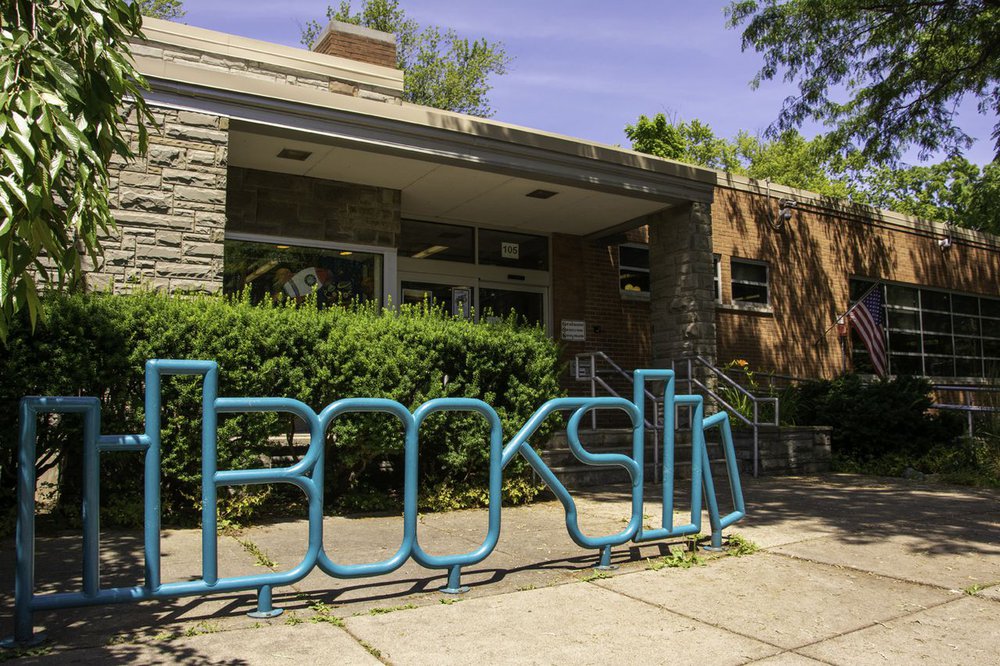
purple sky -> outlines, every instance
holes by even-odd
[[[573,0],[505,0],[501,2],[438,0],[401,0],[400,4],[417,22],[454,28],[465,36],[503,41],[513,59],[508,75],[496,78],[490,97],[497,120],[605,143],[629,145],[622,129],[643,113],[650,115],[660,112],[686,120],[698,118],[711,125],[717,134],[731,138],[739,129],[762,132],[777,115],[782,99],[793,89],[786,84],[771,82],[754,91],[748,84],[761,62],[756,53],[741,53],[739,31],[726,29],[723,13],[727,0],[620,0],[614,3]],[[298,47],[301,28],[311,18],[325,22],[325,7],[340,0],[284,0],[279,2],[252,0],[186,0],[184,23]],[[966,157],[982,165],[994,157],[990,137],[992,119],[978,114],[973,103],[962,106],[963,128],[978,140]],[[801,130],[809,137],[820,128],[809,125]],[[907,154],[908,161],[916,162],[916,154]]]

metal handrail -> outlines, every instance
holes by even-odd
[[[634,375],[617,364],[605,353],[601,351],[577,354],[574,358],[574,376],[577,380],[590,382],[591,390],[591,397],[597,397],[597,385],[612,396],[618,398],[622,397],[612,386],[601,377],[596,360],[601,358],[614,372],[634,386]],[[662,399],[653,393],[643,385],[643,394],[653,405],[652,421],[646,417],[643,411],[643,425],[654,432],[654,441],[659,439],[659,433],[662,429],[660,419],[661,404]],[[654,483],[660,483],[660,472],[659,447],[654,447]],[[597,410],[591,410],[591,430],[597,430]],[[581,373],[580,359],[589,359],[589,370],[585,373]]]
[[[1000,386],[992,385],[953,385],[935,384],[930,387],[935,391],[954,391],[964,393],[966,398],[965,404],[944,403],[936,402],[932,403],[931,408],[950,411],[965,412],[967,432],[971,438],[974,434],[974,417],[976,413],[995,414],[1000,414],[1000,408],[992,406],[978,405],[973,404],[972,393],[995,393],[1000,394]]]
[[[753,430],[753,474],[756,478],[759,473],[759,427],[763,425],[776,426],[780,425],[780,400],[777,396],[758,397],[730,377],[722,370],[700,355],[686,358],[688,390],[689,394],[696,387],[714,400],[726,412],[739,420]],[[614,373],[631,383],[633,379],[632,373],[625,370],[611,359],[605,352],[597,351],[577,354],[574,358],[574,377],[578,380],[591,382],[591,397],[596,397],[598,386],[614,397],[621,397],[617,391],[602,378],[597,362],[598,358],[608,365]],[[695,377],[693,372],[695,363],[704,368],[751,401],[753,405],[753,420],[749,419],[710,386]],[[645,426],[656,431],[660,429],[659,416],[659,400],[648,389],[644,389],[645,396],[653,402],[653,423],[646,420]],[[761,403],[773,405],[773,421],[760,421],[760,407]],[[591,413],[591,428],[596,431],[596,412]],[[581,359],[589,360],[586,366],[581,366]],[[671,368],[676,371],[676,362],[672,361]],[[581,372],[582,367],[588,367],[587,372]]]
[[[591,397],[597,397],[596,388],[598,384],[613,397],[623,397],[601,377],[596,361],[600,357],[615,373],[633,385],[634,380],[633,373],[625,370],[611,359],[606,353],[598,351],[577,354],[574,359],[575,366],[574,371],[574,377],[578,380],[591,382]],[[653,421],[645,420],[645,426],[656,430],[660,429],[659,411],[654,408]],[[655,406],[659,404],[660,398],[644,387],[643,392],[646,398],[652,402]],[[586,374],[580,372],[580,360],[584,358],[590,359],[589,370]],[[596,414],[592,413],[592,429],[596,430]]]
[[[776,426],[780,425],[780,401],[776,396],[758,397],[730,377],[722,370],[713,365],[710,361],[699,355],[686,358],[688,390],[690,394],[695,386],[711,397],[728,413],[753,429],[753,475],[755,479],[759,474],[759,429],[761,425]],[[694,369],[696,363],[749,399],[753,405],[753,420],[749,419],[709,386],[695,377]],[[760,421],[760,403],[773,405],[773,421]]]

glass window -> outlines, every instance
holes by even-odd
[[[548,252],[548,239],[544,237],[514,232],[480,229],[479,236],[478,260],[480,264],[535,270],[548,270],[549,265]]]
[[[1000,300],[940,290],[890,284],[885,286],[887,338],[890,357],[890,372],[894,374],[917,374],[935,377],[982,377],[1000,358]],[[870,366],[870,359],[859,337],[852,330],[853,356],[856,371],[865,372]],[[857,302],[875,282],[868,279],[850,279],[851,303]]]
[[[926,332],[930,332],[951,333],[951,316],[947,314],[924,311],[922,315],[923,329]]]
[[[471,263],[475,262],[474,241],[474,228],[468,227],[403,219],[401,223],[400,239],[398,252],[400,256],[418,259],[430,259]]]
[[[956,376],[955,371],[955,359],[950,356],[925,356],[925,373],[929,376],[936,377],[951,377]]]
[[[535,292],[508,290],[496,288],[481,287],[479,291],[480,299],[480,315],[482,320],[489,321],[494,318],[506,317],[513,313],[517,315],[519,321],[538,326],[544,326],[543,298],[541,293]]]
[[[891,336],[891,346],[893,351],[914,353],[918,354],[922,353],[921,340],[920,334],[893,333]]]
[[[919,299],[918,290],[897,285],[886,285],[886,303],[889,305],[915,308],[919,308]]]
[[[965,356],[982,357],[982,352],[981,342],[978,338],[955,337],[954,343],[955,349],[955,354],[959,356]]]
[[[981,298],[980,302],[982,310],[981,313],[984,317],[991,317],[1000,318],[1000,300]]]
[[[732,284],[732,301],[740,303],[750,303],[762,305],[769,305],[768,280],[768,268],[766,264],[733,258],[731,262]]]
[[[315,292],[320,307],[357,301],[381,303],[382,289],[382,258],[380,254],[272,243],[226,240],[224,244],[224,293],[238,293],[247,289],[253,302],[268,300],[281,301],[292,299],[300,300]]]
[[[977,335],[979,331],[980,318],[976,317],[955,315],[953,318],[953,325],[955,334],[968,335]]]
[[[963,377],[983,377],[983,360],[976,358],[956,358],[955,362],[956,366],[955,370],[956,376]]]
[[[922,309],[926,311],[930,310],[942,312],[951,312],[951,305],[950,294],[943,292],[928,290],[921,290],[920,292]]]
[[[453,315],[467,318],[471,316],[473,305],[471,301],[473,290],[471,286],[456,286],[444,284],[403,281],[401,285],[403,304],[419,305],[424,303],[442,308]]]
[[[953,311],[956,313],[972,315],[979,315],[979,300],[975,297],[956,294],[951,295]]]
[[[916,356],[896,354],[892,354],[890,358],[891,373],[899,375],[923,375],[922,357],[918,355]],[[865,361],[868,362],[868,372],[875,372],[865,354]],[[864,372],[858,367],[858,371]]]
[[[866,295],[869,290],[876,284],[875,282],[867,279],[854,278],[849,281],[850,302],[852,303],[856,302]]]
[[[649,257],[648,247],[636,245],[619,245],[619,260],[620,290],[623,296],[643,296],[648,297],[650,290]]]
[[[984,318],[981,321],[982,332],[984,337],[1000,337],[1000,320]]]
[[[887,324],[890,329],[915,331],[920,332],[920,317],[919,312],[896,310],[891,308],[887,310]]]

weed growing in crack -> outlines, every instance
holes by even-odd
[[[737,557],[741,557],[755,553],[760,550],[759,546],[752,541],[738,534],[734,533],[728,537],[728,545],[727,552],[730,556]]]

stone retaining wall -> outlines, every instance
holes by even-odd
[[[759,475],[764,476],[811,474],[829,472],[831,468],[831,428],[818,426],[770,427],[764,426],[759,429],[758,445],[759,451]],[[753,431],[749,429],[734,429],[733,434],[735,447],[746,472],[753,472]]]

